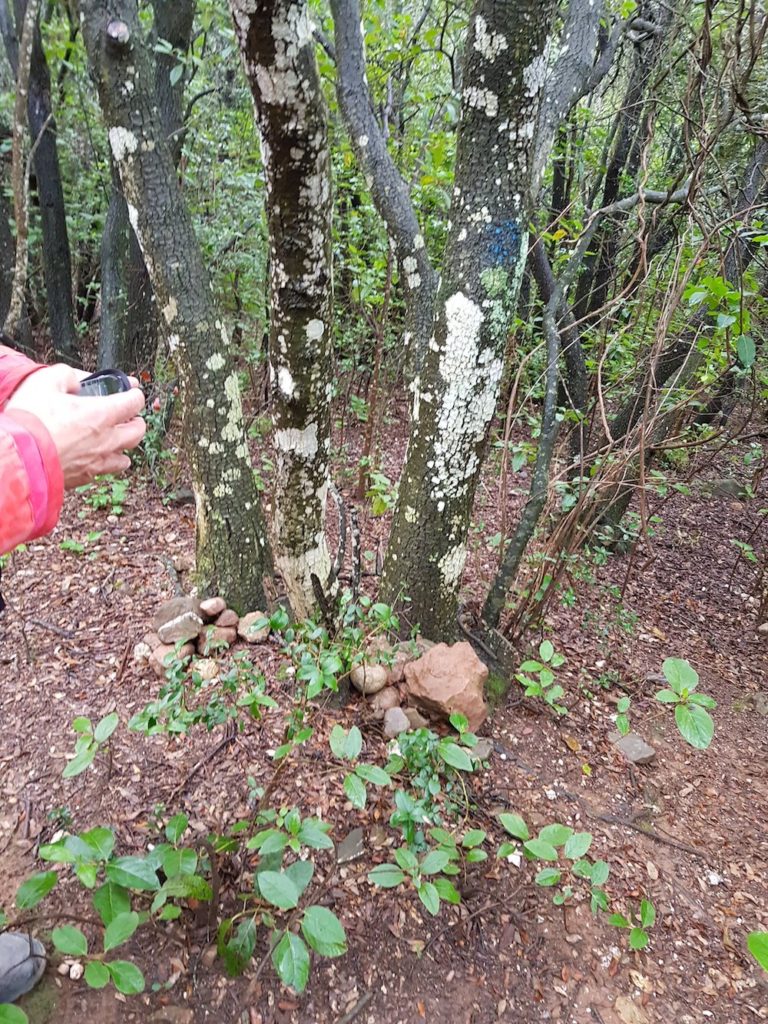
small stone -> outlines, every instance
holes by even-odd
[[[200,654],[205,655],[218,649],[228,647],[237,641],[237,630],[233,627],[223,627],[216,625],[217,626],[207,626],[199,636],[197,642],[197,649]]]
[[[415,730],[428,727],[429,723],[427,719],[421,715],[417,708],[407,707],[402,709],[410,724],[410,729]]]
[[[239,617],[235,611],[231,609],[225,609],[216,619],[216,624],[217,626],[237,629],[239,622]]]
[[[657,866],[651,860],[646,863],[646,870],[649,878],[653,881],[657,881],[659,877],[659,871]]]
[[[69,962],[64,961],[57,966],[57,973],[63,976],[69,976],[69,973],[71,965]]]
[[[241,617],[237,629],[237,633],[240,638],[248,643],[255,644],[263,642],[269,637],[270,629],[267,616],[263,612],[257,611],[253,611]]]
[[[148,661],[149,665],[158,677],[162,679],[165,678],[167,667],[165,663],[167,656],[175,654],[176,650],[176,645],[164,645],[162,644],[152,651]],[[186,643],[180,647],[178,655],[179,659],[190,657],[196,652],[193,643]]]
[[[161,641],[156,632],[147,632],[143,638],[143,642],[149,646],[151,650],[154,650],[161,645]]]
[[[709,885],[715,887],[722,883],[725,879],[715,871],[711,871],[707,873],[707,878]]]
[[[194,664],[194,669],[199,675],[203,681],[212,681],[219,677],[219,665],[216,660],[209,658],[200,658]]]
[[[209,945],[202,954],[201,961],[206,968],[210,968],[216,960],[217,954],[217,949],[216,945]]]
[[[71,965],[69,972],[70,979],[75,980],[80,980],[83,976],[84,972],[84,968],[82,964],[78,962],[76,962]]]
[[[192,490],[189,488],[182,487],[171,493],[168,498],[170,504],[179,507],[195,505],[195,496]]]
[[[133,659],[139,663],[148,661],[152,653],[152,649],[146,642],[140,642],[135,645],[133,652]]]
[[[200,602],[200,609],[203,615],[208,619],[213,620],[219,615],[226,610],[226,601],[221,597],[216,596],[207,599]]]
[[[494,749],[493,741],[487,738],[480,738],[474,747],[468,748],[468,752],[472,758],[480,762],[488,761]]]
[[[373,713],[374,718],[378,720],[383,719],[385,712],[389,709],[399,706],[401,698],[397,690],[393,687],[386,687],[374,695],[369,703]]]
[[[391,739],[396,737],[402,733],[408,731],[411,727],[408,718],[400,707],[395,707],[387,710],[384,716],[384,734],[386,738]]]
[[[193,640],[198,634],[203,624],[199,601],[195,598],[187,597],[179,597],[166,602],[161,607],[156,614],[153,621],[153,628],[157,633],[162,643],[171,644]]]
[[[337,863],[342,864],[357,860],[365,854],[364,833],[362,828],[356,828],[350,832],[340,844],[337,849]]]
[[[372,665],[362,664],[352,668],[350,675],[350,681],[357,690],[365,695],[374,695],[387,686],[388,674],[386,666],[376,664]]]
[[[611,733],[611,741],[614,745],[625,757],[629,761],[635,764],[642,765],[649,764],[656,756],[656,750],[651,746],[637,733],[631,732],[624,736],[619,736],[615,733]]]
[[[750,491],[749,486],[734,478],[722,478],[706,482],[701,490],[704,494],[715,498],[726,499],[736,498],[739,502],[749,498]]]
[[[768,621],[759,625],[757,631],[760,633],[768,633]]]

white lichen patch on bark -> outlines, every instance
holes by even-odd
[[[228,443],[238,443],[243,437],[243,414],[239,383],[237,373],[233,371],[226,378],[224,384],[224,391],[228,400],[227,417],[226,422],[221,434],[222,440]]]
[[[285,582],[291,607],[297,618],[309,618],[315,610],[315,601],[311,578],[314,573],[324,587],[330,573],[331,559],[325,535],[320,533],[315,539],[315,543],[313,547],[297,556],[283,552],[276,557],[277,566]]]
[[[178,314],[178,306],[176,298],[174,296],[170,296],[162,311],[164,319],[169,326],[172,324]]]
[[[306,324],[305,333],[308,341],[313,342],[319,342],[323,337],[325,330],[325,326],[322,320],[316,318],[311,320]]]
[[[477,15],[475,22],[475,34],[474,47],[491,65],[500,54],[508,49],[508,43],[506,37],[502,34],[489,30],[486,20],[482,15]]]
[[[450,591],[455,590],[458,585],[465,565],[467,552],[465,544],[459,543],[450,549],[438,562],[438,568],[445,587]]]
[[[526,96],[533,99],[543,87],[545,83],[547,72],[547,49],[545,46],[545,52],[535,57],[527,67],[523,71],[523,81],[526,88]]]
[[[463,90],[463,98],[469,107],[484,111],[487,117],[492,119],[497,116],[499,108],[498,97],[492,90],[475,86],[469,86]]]
[[[286,398],[290,398],[294,396],[295,390],[294,380],[290,371],[286,366],[280,366],[277,372],[278,386],[280,390]]]
[[[226,363],[223,355],[219,352],[214,353],[207,359],[205,364],[208,369],[214,372],[223,369]]]
[[[115,161],[119,164],[137,151],[139,144],[137,137],[131,131],[119,126],[109,129],[109,137],[110,147]]]
[[[274,443],[279,450],[292,456],[310,460],[314,459],[318,451],[318,435],[317,424],[313,422],[302,430],[294,428],[276,430],[274,436]]]

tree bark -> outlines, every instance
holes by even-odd
[[[358,0],[330,0],[334,20],[337,73],[336,83],[339,106],[358,162],[364,174],[375,206],[397,250],[406,307],[404,345],[411,374],[415,373],[423,360],[432,331],[438,279],[425,246],[424,239],[407,187],[388,151],[386,138],[378,123],[367,83],[360,5]]]
[[[476,0],[468,29],[451,224],[433,332],[421,372],[415,380],[411,435],[382,580],[383,599],[398,604],[409,598],[408,618],[419,623],[424,634],[437,639],[454,634],[459,586],[466,557],[466,539],[475,491],[498,396],[506,340],[526,259],[532,135],[546,70],[545,41],[554,16],[555,2],[526,0],[513,4]]]
[[[270,247],[270,326],[269,351],[276,460],[276,557],[296,617],[307,617],[317,608],[312,576],[325,588],[331,575],[331,561],[325,533],[325,512],[329,482],[332,364],[332,198],[326,112],[316,60],[307,0],[229,0],[249,82],[254,98],[265,170]]]
[[[138,238],[164,320],[181,385],[183,442],[191,469],[197,509],[197,576],[202,592],[220,594],[239,611],[266,605],[262,578],[272,566],[244,427],[238,377],[233,367],[228,335],[213,306],[210,283],[188,211],[183,201],[169,147],[159,121],[149,59],[142,39],[136,0],[80,0],[80,10],[88,54],[97,78],[100,101],[108,131],[112,155],[118,168],[132,226]]]

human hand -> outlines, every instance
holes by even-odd
[[[47,429],[57,449],[66,487],[71,488],[90,482],[97,475],[122,472],[130,468],[130,460],[124,452],[137,446],[145,434],[146,424],[139,414],[144,406],[144,396],[133,378],[133,390],[103,397],[82,397],[77,394],[80,381],[88,374],[61,364],[38,370],[25,379],[13,393],[5,407],[7,411],[19,410],[34,414]]]

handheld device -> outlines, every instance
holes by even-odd
[[[122,371],[114,369],[106,369],[93,374],[83,379],[80,384],[79,391],[79,396],[106,396],[130,390],[131,384],[128,378]]]

